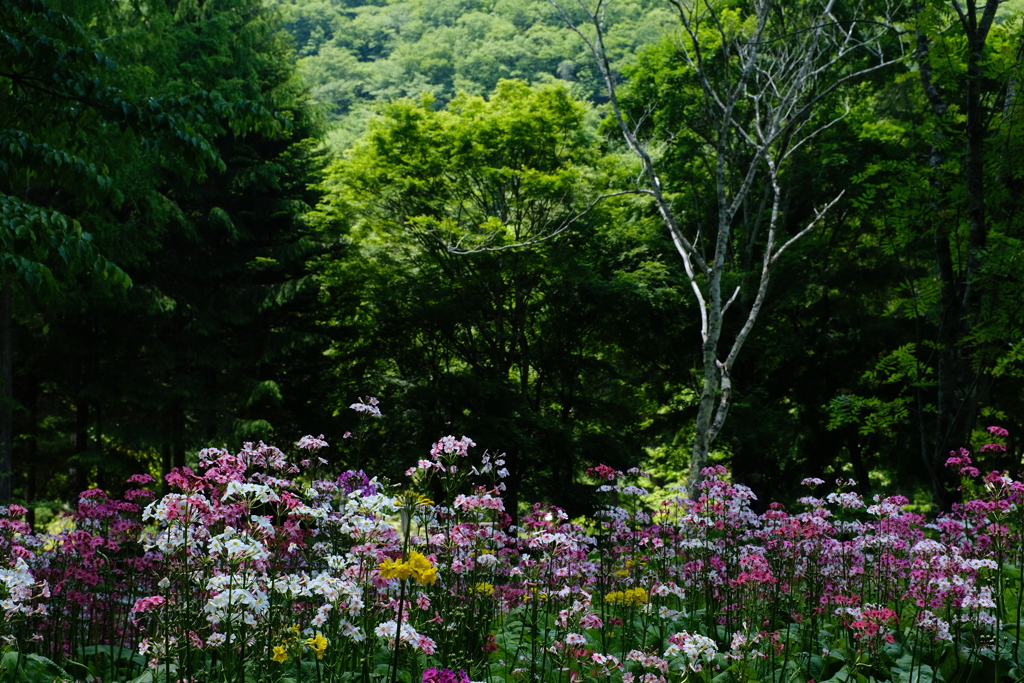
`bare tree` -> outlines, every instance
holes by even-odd
[[[659,170],[658,142],[643,134],[647,112],[631,116],[620,104],[615,77],[605,45],[605,14],[610,0],[579,0],[571,6],[550,0],[572,30],[586,42],[599,68],[623,141],[641,165],[639,192],[650,196],[680,256],[700,314],[703,376],[687,483],[691,496],[696,495],[710,449],[728,416],[732,393],[730,370],[762,311],[774,265],[791,245],[811,231],[841,198],[842,191],[816,210],[808,220],[785,235],[783,173],[800,148],[846,115],[828,116],[827,99],[844,85],[902,59],[900,39],[891,39],[888,7],[870,13],[862,0],[752,0],[738,13],[736,3],[713,0],[668,0],[679,19],[674,45],[699,90],[701,117],[714,123],[702,127],[699,134],[713,178],[715,217],[710,226],[686,220],[663,185]],[[761,225],[757,241],[761,273],[751,281],[753,293],[724,292],[723,275],[738,266],[731,260],[736,222],[751,219],[750,203],[756,203],[754,222]],[[723,320],[729,308],[743,301],[742,322],[735,334],[723,338]]]

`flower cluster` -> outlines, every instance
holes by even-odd
[[[448,669],[430,668],[423,672],[421,683],[472,683],[469,677],[465,671],[461,670],[457,673]]]
[[[691,671],[698,672],[702,670],[703,666],[714,661],[717,650],[717,646],[714,640],[699,634],[692,634],[684,631],[671,635],[668,639],[670,643],[664,654],[666,659],[681,658]]]
[[[0,510],[0,602],[5,608],[5,641],[61,661],[87,652],[87,667],[106,667],[103,680],[129,680],[143,675],[140,666],[176,671],[181,680],[222,680],[249,676],[257,680],[419,680],[423,683],[467,683],[473,679],[661,683],[711,679],[727,668],[730,680],[861,678],[884,679],[895,662],[936,662],[937,653],[954,653],[942,670],[966,680],[971,666],[1014,654],[1011,630],[1021,627],[1010,596],[1024,561],[1024,484],[1004,471],[980,474],[967,451],[951,453],[950,464],[964,479],[965,501],[949,513],[927,520],[898,495],[863,499],[845,477],[834,491],[805,496],[793,511],[774,503],[755,513],[752,493],[720,467],[708,468],[697,498],[674,497],[652,507],[644,497],[643,473],[600,466],[589,472],[607,503],[591,520],[573,520],[557,506],[534,504],[512,526],[498,482],[505,464],[503,457],[470,458],[472,439],[446,437],[434,444],[416,476],[436,477],[428,488],[398,490],[357,471],[331,474],[323,438],[305,437],[296,444],[298,463],[266,443],[247,444],[235,455],[218,448],[201,451],[196,468],[176,468],[164,478],[172,491],[158,498],[148,475],[133,476],[121,501],[97,490],[86,491],[63,531],[37,535],[18,519],[24,509]]]
[[[350,405],[349,407],[354,411],[368,415],[371,417],[378,418],[383,417],[378,406],[379,404],[379,400],[373,397],[368,397],[365,401],[361,398],[357,402]]]
[[[397,579],[404,580],[412,576],[419,584],[432,585],[437,581],[437,568],[431,564],[428,558],[418,551],[411,551],[407,560],[397,559],[387,559],[379,564],[380,577],[387,579]]]
[[[647,591],[640,587],[629,588],[623,591],[613,591],[606,594],[605,598],[606,602],[613,604],[620,604],[628,606],[635,606],[647,603],[648,599]]]

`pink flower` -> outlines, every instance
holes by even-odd
[[[465,436],[458,440],[453,436],[449,435],[444,437],[439,441],[434,444],[430,452],[431,458],[436,462],[441,454],[452,455],[456,455],[460,457],[466,457],[468,454],[468,449],[477,445],[469,437]]]
[[[131,610],[132,613],[138,613],[148,611],[159,607],[165,604],[166,600],[163,596],[157,595],[144,597],[137,600]]]
[[[435,653],[436,649],[436,644],[434,640],[427,636],[421,634],[417,634],[415,646],[427,655],[431,655]]]
[[[603,464],[587,469],[586,473],[600,478],[606,480],[611,481],[621,474],[621,473],[615,470],[609,466],[604,464]]]
[[[361,397],[358,402],[357,402],[350,405],[350,409],[354,410],[357,412],[364,413],[372,417],[379,418],[382,416],[380,409],[377,407],[378,403],[377,399],[373,397],[370,397],[364,401]]]
[[[322,434],[316,437],[309,435],[304,436],[298,441],[297,446],[304,449],[311,450],[316,450],[328,447],[328,443],[324,439],[324,435]]]
[[[990,483],[1003,483],[1003,476],[1001,472],[997,470],[993,470],[988,474],[984,477],[984,481]]]

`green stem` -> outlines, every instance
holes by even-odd
[[[390,678],[391,683],[396,683],[397,679],[398,661],[399,650],[401,642],[400,638],[404,604],[405,589],[406,585],[404,579],[400,579],[400,591],[398,605],[396,624],[395,642],[392,660],[392,668]]]

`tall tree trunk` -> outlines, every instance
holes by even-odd
[[[94,409],[94,437],[95,459],[97,463],[97,479],[96,483],[98,488],[104,490],[108,490],[108,481],[107,477],[108,471],[104,457],[103,430],[102,411],[100,403],[96,402],[93,407]]]
[[[967,194],[966,198],[968,222],[968,260],[963,299],[964,311],[971,316],[977,315],[979,302],[974,281],[981,271],[981,261],[987,241],[984,176],[986,127],[982,99],[982,65],[986,40],[997,10],[1001,0],[987,0],[979,23],[975,0],[968,0],[965,21],[969,47],[967,73],[965,174]]]
[[[936,121],[936,130],[928,161],[930,175],[932,231],[940,291],[940,312],[936,342],[938,347],[936,371],[936,419],[931,441],[931,448],[921,453],[931,486],[933,499],[941,506],[947,505],[951,479],[943,466],[942,452],[952,432],[956,387],[956,351],[959,323],[962,315],[957,287],[957,277],[950,249],[950,229],[945,197],[946,188],[941,176],[946,157],[944,141],[944,126],[948,105],[943,94],[934,83],[930,61],[931,43],[927,34],[920,31],[916,34],[915,57],[919,65],[919,77],[932,114]],[[915,8],[919,14],[923,11],[923,6],[919,5]]]
[[[170,441],[164,441],[161,446],[161,468],[163,476],[161,483],[161,495],[166,496],[170,491],[166,476],[172,471],[172,451]]]
[[[702,347],[703,380],[695,426],[695,432],[691,451],[690,466],[687,482],[688,495],[694,500],[698,495],[704,476],[700,473],[707,465],[710,451],[715,435],[712,426],[716,411],[716,404],[719,398],[722,377],[718,362],[719,353],[718,344],[720,338],[722,318],[721,313],[720,278],[712,278],[708,300],[708,336]]]
[[[697,416],[687,484],[688,494],[691,499],[697,498],[704,477],[701,472],[707,465],[710,449],[717,431],[713,427],[721,383],[719,344],[721,338],[723,318],[722,278],[732,233],[732,223],[737,207],[730,206],[726,167],[732,135],[730,117],[726,114],[718,130],[715,176],[716,198],[718,207],[717,228],[714,244],[714,257],[709,270],[706,297],[706,325],[703,329],[702,359],[703,379]],[[733,111],[731,105],[726,113]]]
[[[929,467],[934,499],[943,510],[959,499],[953,475],[943,466],[950,452],[967,445],[978,409],[977,386],[980,370],[967,340],[980,311],[981,304],[977,281],[982,271],[982,258],[987,239],[984,174],[986,129],[982,98],[982,64],[985,46],[1000,0],[987,0],[979,16],[977,0],[967,0],[965,11],[958,0],[951,0],[959,18],[968,46],[965,102],[964,158],[965,202],[968,232],[967,260],[958,270],[953,258],[955,236],[943,211],[944,191],[939,175],[945,156],[940,133],[933,148],[930,161],[934,196],[937,204],[935,231],[936,260],[939,272],[941,308],[937,341],[938,347],[935,446]],[[947,103],[932,81],[928,38],[919,33],[917,51],[921,79],[933,113],[940,118],[946,113]]]

